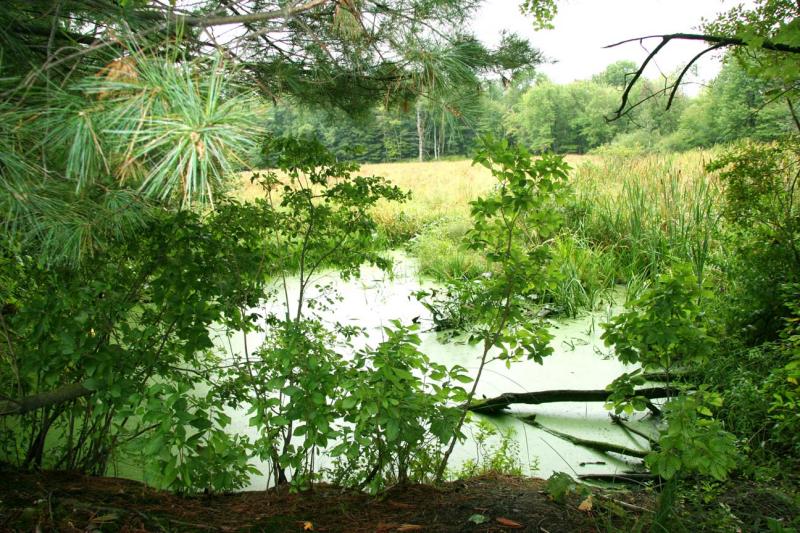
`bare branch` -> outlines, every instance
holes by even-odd
[[[681,82],[693,64],[697,62],[701,57],[707,53],[725,46],[724,44],[716,44],[702,51],[692,58],[686,65],[677,78],[672,87],[672,90],[669,97],[666,109],[669,110],[677,93],[677,91],[680,86]]]
[[[650,35],[621,41],[604,47],[606,49],[637,41],[641,44],[642,40],[660,38],[661,41],[642,63],[625,87],[619,107],[608,120],[613,121],[619,119],[641,102],[628,108],[630,94],[634,86],[642,76],[647,67],[661,50],[672,40],[679,40],[702,41],[712,45],[699,53],[688,62],[672,86],[666,109],[670,109],[681,82],[693,64],[707,53],[721,48],[735,46],[750,46],[746,41],[740,38],[700,34],[676,33],[674,34]],[[787,53],[793,53],[800,54],[800,47],[777,43],[764,40],[755,47],[762,49]]]
[[[750,46],[746,41],[740,38],[700,34],[676,33],[675,34],[649,35],[625,40],[603,47],[607,49],[615,47],[632,42],[641,41],[647,39],[660,38],[667,41],[674,40],[684,40],[703,41],[708,43],[719,44],[723,46]],[[777,43],[765,40],[756,47],[768,50],[790,53],[795,53],[800,54],[800,47]]]
[[[613,121],[619,118],[624,114],[623,111],[627,105],[631,90],[642,75],[648,64],[669,41],[670,39],[664,37],[659,45],[652,51],[634,74],[630,81],[628,83],[623,93],[620,107],[615,111]]]
[[[0,403],[0,416],[17,415],[22,415],[31,411],[45,407],[62,404],[79,398],[93,394],[93,391],[87,388],[81,383],[75,383],[63,386],[51,391],[36,394],[17,399],[8,400]]]

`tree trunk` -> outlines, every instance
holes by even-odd
[[[443,157],[445,150],[445,145],[446,123],[446,117],[445,112],[446,111],[442,110],[441,117],[439,137],[439,147],[438,151],[439,157]]]
[[[435,121],[432,121],[432,138],[433,142],[434,160],[439,160],[439,154],[438,135],[437,126]]]
[[[535,404],[565,402],[603,402],[608,400],[611,392],[604,389],[597,390],[557,390],[517,393],[505,393],[493,398],[476,401],[470,408],[473,412],[485,414],[496,414],[506,409],[512,404]],[[636,390],[635,394],[649,399],[673,397],[678,393],[677,389],[669,387],[654,387]]]
[[[416,107],[416,120],[418,140],[418,157],[420,162],[423,162],[424,158],[424,124],[422,116],[422,108],[421,101],[418,101]]]

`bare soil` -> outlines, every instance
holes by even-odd
[[[159,491],[132,480],[58,472],[24,472],[0,469],[0,531],[117,532],[168,531],[172,532],[207,531],[387,533],[394,532],[503,532],[520,531],[552,533],[655,531],[652,524],[657,494],[651,487],[632,490],[584,489],[579,493],[573,492],[557,503],[548,495],[545,480],[494,475],[450,482],[440,486],[414,485],[393,488],[379,497],[327,485],[316,485],[313,490],[293,495],[285,488],[259,492],[188,496]],[[800,499],[791,487],[731,480],[711,499],[690,490],[675,509],[675,521],[668,531],[795,531],[800,524]]]
[[[132,480],[56,472],[33,473],[6,471],[0,480],[0,531],[240,531],[297,532],[307,531],[347,533],[420,531],[439,532],[491,532],[514,531],[568,532],[597,531],[595,510],[578,510],[585,498],[574,494],[557,504],[544,492],[544,480],[499,476],[487,476],[448,483],[440,487],[417,485],[394,488],[379,498],[326,485],[315,486],[313,490],[293,495],[286,489],[218,495],[182,496],[153,489]]]

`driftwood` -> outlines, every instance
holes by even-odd
[[[639,458],[643,458],[648,455],[651,451],[630,448],[620,445],[598,441],[589,440],[578,437],[551,429],[535,421],[535,417],[523,417],[522,421],[540,429],[555,436],[568,441],[574,444],[605,453],[614,453]]]
[[[483,414],[496,414],[506,409],[512,404],[537,404],[563,402],[606,402],[612,393],[604,389],[596,390],[555,390],[519,393],[505,393],[489,399],[475,401],[469,408],[471,411]],[[677,389],[670,387],[653,387],[635,390],[635,394],[649,399],[666,398],[677,395]],[[648,406],[657,415],[659,411],[653,406]]]

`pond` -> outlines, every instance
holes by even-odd
[[[602,402],[580,403],[569,402],[538,405],[514,405],[508,414],[488,417],[476,415],[466,428],[467,440],[456,447],[449,466],[455,470],[467,459],[476,459],[476,445],[473,437],[478,419],[487,420],[500,430],[513,430],[521,464],[525,474],[546,478],[554,472],[563,471],[572,475],[621,473],[632,468],[632,463],[578,446],[523,422],[516,415],[535,414],[538,422],[549,428],[586,439],[615,443],[634,448],[644,446],[644,441],[613,425]],[[361,342],[374,346],[382,340],[382,328],[395,319],[407,324],[416,321],[422,325],[420,349],[434,361],[450,366],[458,364],[468,369],[474,377],[479,362],[481,347],[449,340],[433,331],[430,313],[413,295],[419,289],[436,287],[434,283],[419,279],[415,260],[401,253],[393,253],[394,267],[392,273],[385,273],[376,268],[362,267],[360,278],[344,281],[335,272],[324,272],[313,279],[312,285],[334,287],[340,299],[322,318],[327,321],[362,326],[368,335]],[[632,370],[616,360],[600,338],[602,332],[600,324],[621,309],[621,305],[607,304],[605,309],[576,319],[551,321],[554,354],[546,358],[543,365],[530,361],[513,363],[509,369],[499,360],[488,365],[479,384],[476,397],[490,397],[503,393],[563,389],[602,389],[623,372]],[[251,351],[262,343],[265,334],[254,332],[217,338],[217,345],[228,352],[244,350],[245,342]],[[249,426],[246,410],[228,412],[234,421],[230,430],[255,436],[255,430]],[[256,311],[263,315],[269,312],[283,314],[286,310],[285,298],[276,298]],[[255,476],[246,490],[266,489],[267,478]],[[287,280],[289,295],[297,293],[298,280]],[[311,288],[308,300],[320,298],[320,288]],[[637,418],[632,424],[653,427],[649,421]],[[261,471],[268,472],[267,463],[254,463]],[[327,464],[323,456],[321,466]]]

